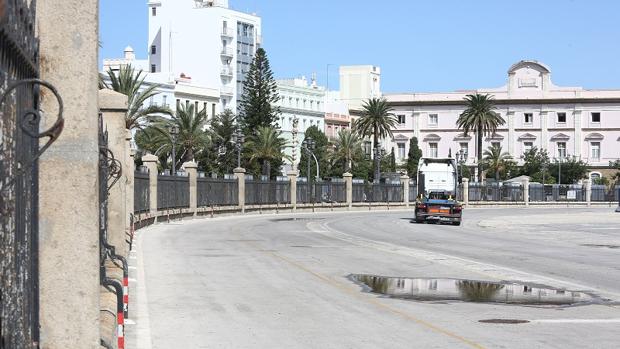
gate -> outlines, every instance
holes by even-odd
[[[35,33],[35,12],[36,0],[0,0],[0,349],[39,348],[38,233],[38,158],[59,136],[63,129],[62,102],[56,90],[49,84],[38,79],[38,43]],[[40,132],[39,96],[41,88],[49,89],[48,96],[57,98],[58,103],[58,117],[50,129]],[[41,147],[38,142],[43,138],[48,138]],[[52,119],[54,115],[50,112],[47,118]]]

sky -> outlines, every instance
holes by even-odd
[[[329,74],[330,90],[337,89],[338,65],[368,64],[382,67],[382,92],[435,92],[496,87],[506,84],[508,67],[522,59],[531,59],[546,63],[551,69],[553,83],[562,86],[580,86],[591,89],[620,88],[620,1],[614,0],[424,0],[229,0],[232,8],[246,12],[255,12],[263,18],[263,43],[276,78],[286,78],[316,73],[319,84],[325,85]],[[146,58],[148,33],[146,0],[101,0],[100,5],[100,33],[102,44],[99,59],[121,57],[124,48],[131,44],[140,59]]]

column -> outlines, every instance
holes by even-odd
[[[466,207],[468,204],[469,198],[468,200],[469,184],[469,179],[467,178],[462,178],[462,184],[463,196],[462,194],[463,200],[462,205]]]
[[[193,212],[194,216],[197,214],[197,170],[198,166],[194,161],[185,162],[182,166],[187,172],[189,179],[189,207],[191,212]]]
[[[409,185],[409,179],[410,179],[408,175],[404,175],[399,178],[403,187],[403,203],[404,201],[406,207],[409,207],[409,194],[410,190]]]
[[[549,141],[548,134],[548,112],[546,111],[541,111],[540,115],[541,139],[541,148],[547,150],[548,148]]]
[[[578,157],[582,156],[582,145],[583,141],[582,134],[582,110],[576,110],[573,112],[574,122],[574,155]]]
[[[297,205],[297,200],[296,196],[297,190],[297,182],[298,172],[296,171],[291,171],[287,173],[289,180],[290,199],[293,211],[296,211]]]
[[[523,182],[523,197],[525,205],[525,206],[529,206],[529,186],[530,182],[529,179],[526,178]]]
[[[507,112],[508,134],[508,150],[509,154],[513,156],[514,158],[518,158],[519,156],[515,152],[515,129],[514,120],[515,112],[513,111],[509,111]]]
[[[583,183],[585,187],[585,192],[586,190],[585,197],[587,206],[590,207],[591,205],[591,198],[592,188],[592,184],[591,180],[587,179],[583,181]]]
[[[242,213],[245,213],[245,176],[246,170],[243,168],[236,168],[233,170],[235,178],[238,180],[238,204],[240,209]]]
[[[349,209],[353,208],[352,207],[353,195],[352,190],[353,192],[352,183],[353,174],[347,172],[343,174],[343,177],[345,181],[346,197],[346,202]]]
[[[40,347],[47,349],[81,348],[88,349],[100,349],[99,215],[98,182],[99,151],[98,146],[98,64],[97,60],[98,42],[98,0],[38,0],[37,5],[36,30],[39,34],[39,47],[41,60],[40,77],[55,86],[64,100],[65,128],[57,141],[44,153],[39,162],[39,249]],[[58,103],[52,93],[42,88],[41,108],[46,113],[40,129],[47,129],[56,118]]]
[[[116,254],[123,256],[127,256],[129,251],[126,241],[127,201],[127,169],[126,158],[129,151],[126,147],[126,138],[125,117],[127,110],[127,96],[108,89],[99,90],[99,106],[103,117],[104,129],[108,134],[108,148],[111,152],[116,160],[120,162],[121,166],[121,176],[117,182],[110,188],[108,199],[108,235],[109,241],[116,249]]]
[[[158,159],[156,155],[148,154],[142,157],[143,165],[147,167],[149,171],[149,196],[150,200],[149,205],[149,212],[153,215],[157,213],[158,209],[157,199],[158,165]]]

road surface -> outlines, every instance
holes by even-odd
[[[616,348],[620,345],[620,255],[620,215],[609,208],[542,209],[541,208],[466,209],[462,227],[411,223],[411,211],[332,213],[227,217],[179,222],[154,226],[140,231],[132,257],[132,312],[135,323],[127,325],[128,348],[152,349],[187,348],[555,348]],[[585,292],[597,301],[583,305],[506,304],[452,300],[417,300],[394,298],[374,293],[350,278],[353,273],[402,278],[421,278],[426,286],[436,279],[457,279],[519,282],[530,285],[544,285],[563,290]],[[480,323],[492,319],[525,320],[520,324]]]

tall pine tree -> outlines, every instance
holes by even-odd
[[[418,141],[416,137],[412,137],[410,140],[408,156],[407,163],[407,169],[408,175],[412,178],[417,178],[417,172],[419,161],[423,154],[421,150],[418,145]]]
[[[277,86],[273,76],[265,50],[260,47],[257,51],[244,83],[242,99],[240,105],[240,121],[246,135],[252,134],[260,127],[276,127],[280,112],[279,107],[275,105],[280,100],[277,90]]]

